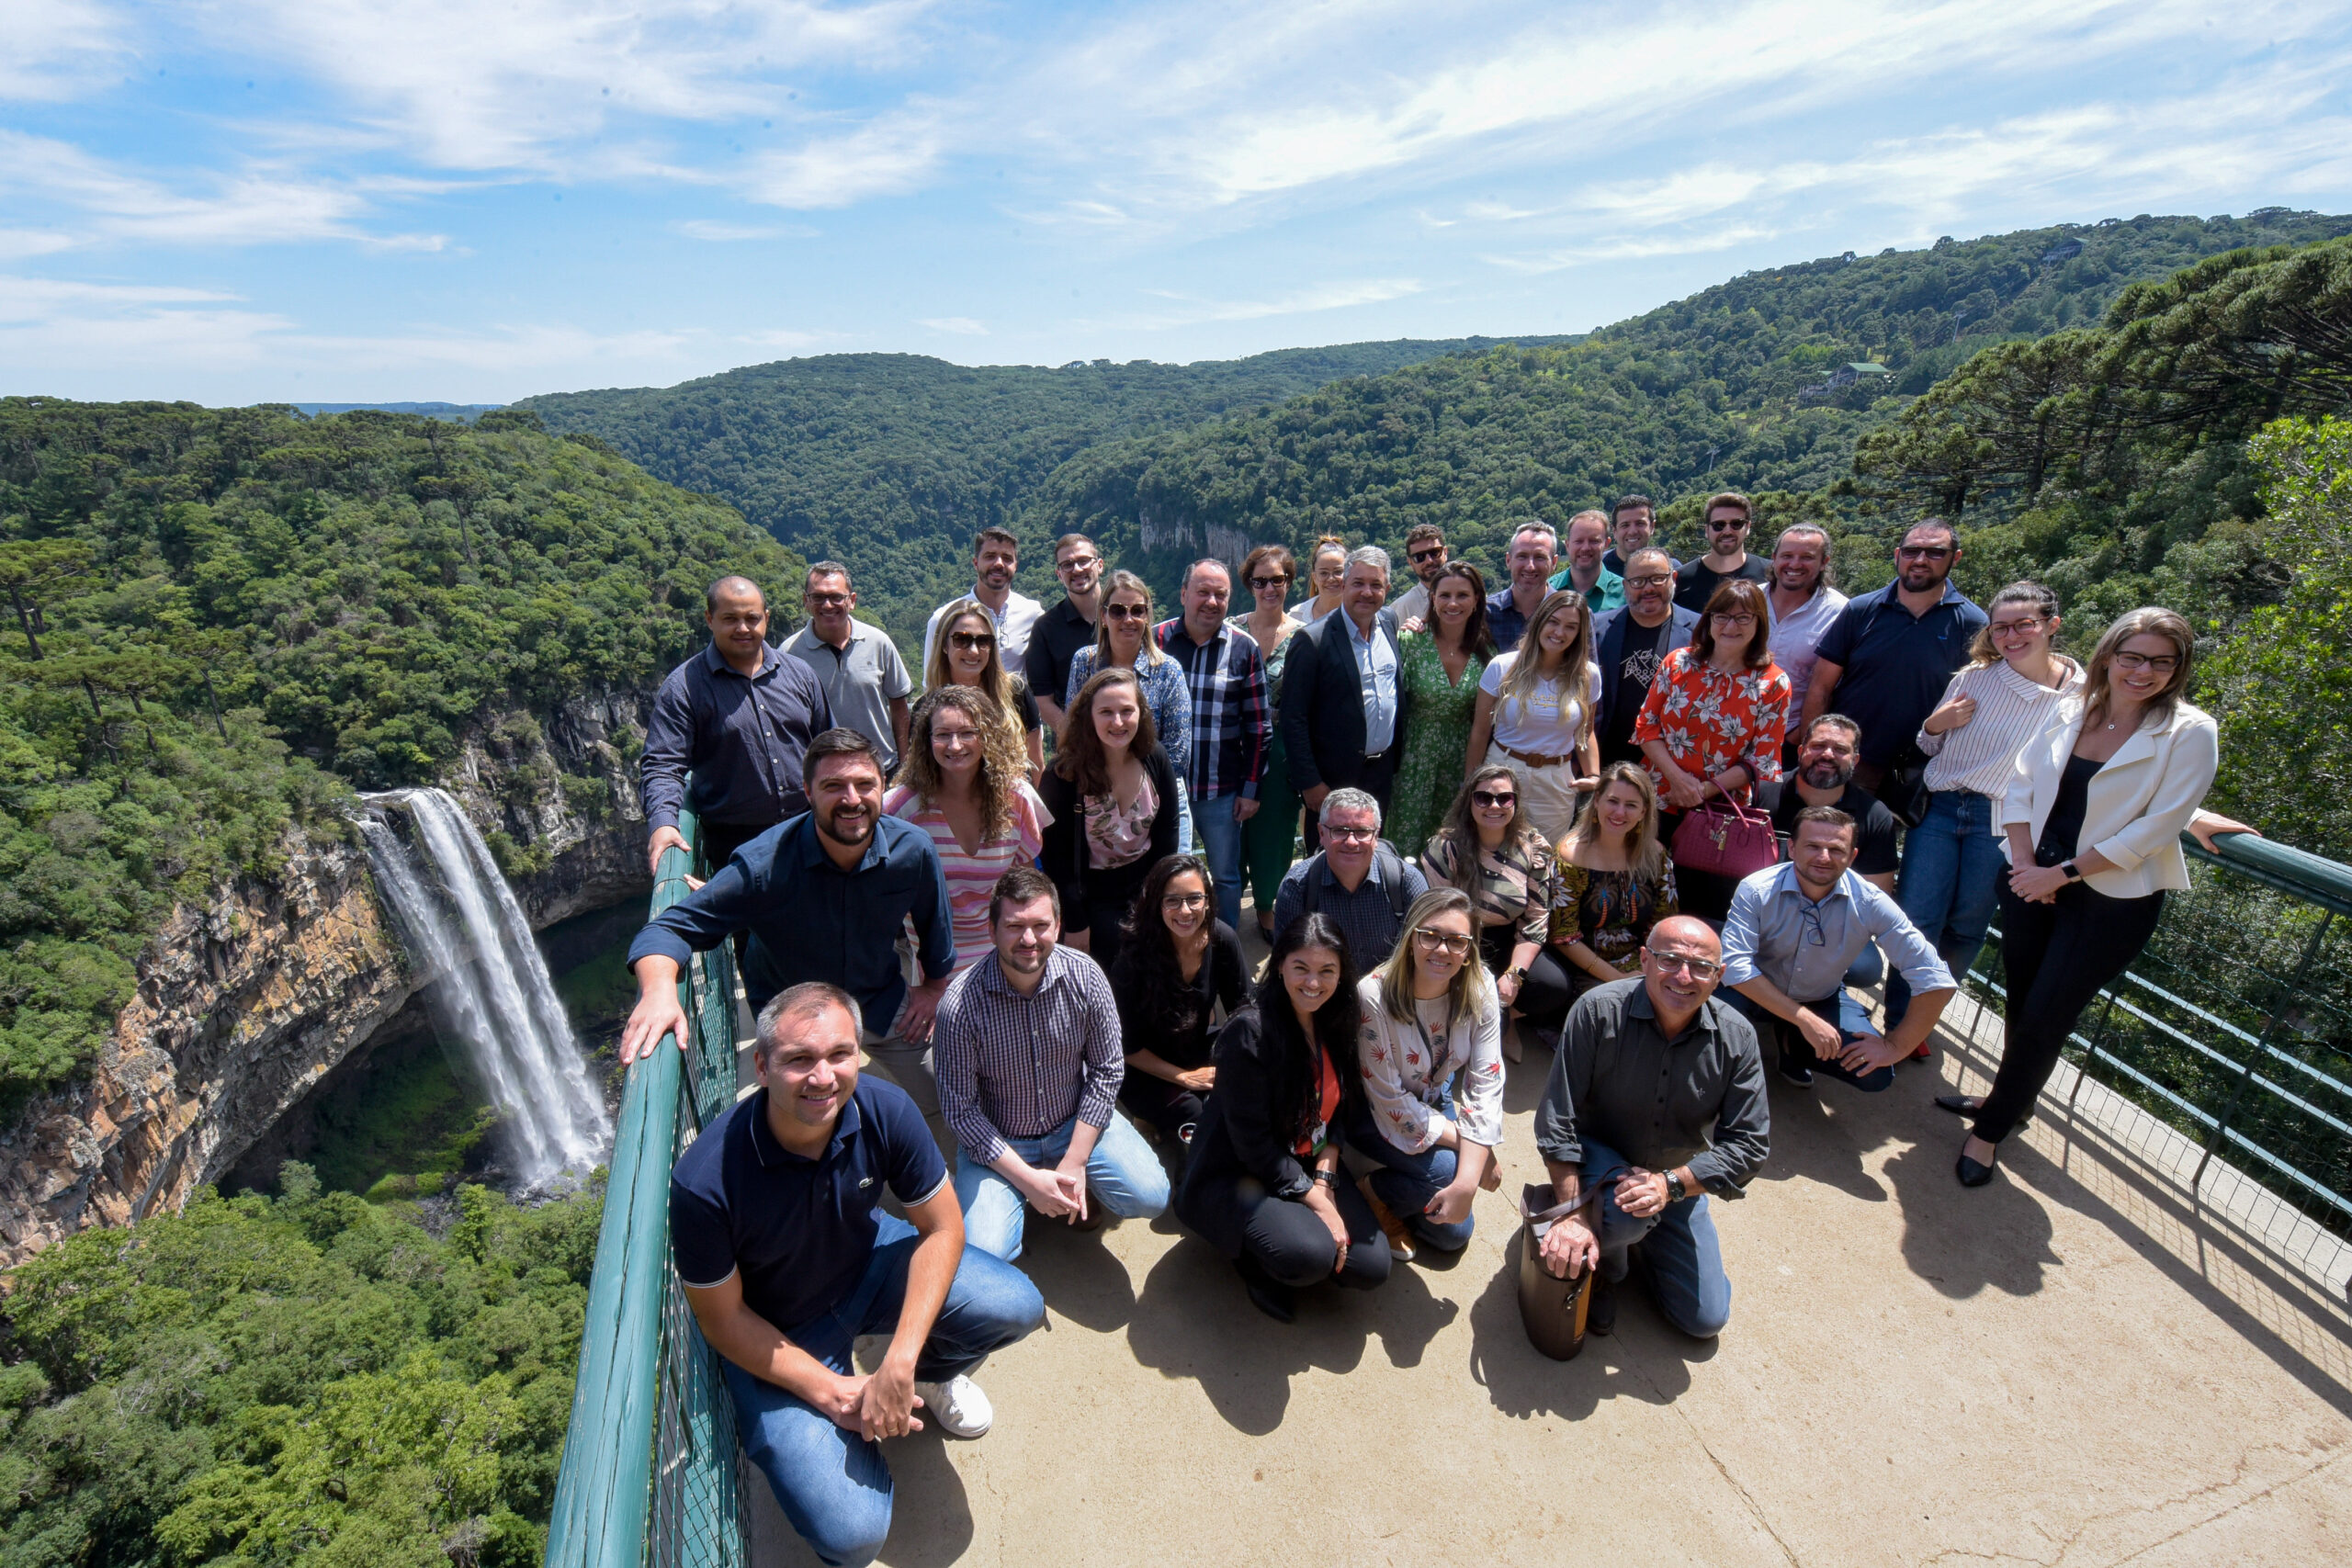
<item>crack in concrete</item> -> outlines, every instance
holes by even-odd
[[[1640,1376],[1657,1401],[1671,1409],[1713,1467],[1742,1502],[1754,1521],[1772,1540],[1792,1568],[1798,1568],[1801,1560],[1767,1517],[1758,1498],[1732,1472],[1680,1401],[1667,1395],[1658,1382],[1634,1356],[1627,1357],[1627,1365]]]

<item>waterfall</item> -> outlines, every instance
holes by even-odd
[[[412,828],[406,840],[373,811],[361,825],[378,882],[427,982],[426,1000],[446,1043],[461,1049],[496,1109],[513,1170],[525,1190],[543,1188],[566,1173],[584,1174],[608,1150],[612,1127],[525,915],[475,828],[447,792],[429,787],[369,796],[368,803],[406,814]]]

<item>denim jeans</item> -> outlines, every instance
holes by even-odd
[[[837,1425],[813,1405],[720,1358],[745,1454],[765,1475],[788,1522],[827,1563],[863,1565],[873,1561],[889,1529],[894,1485],[879,1445]],[[1044,1321],[1044,1303],[1035,1286],[1019,1270],[967,1245],[951,1288],[917,1363],[917,1378],[942,1382],[977,1367],[989,1353],[1024,1337]],[[907,1221],[878,1213],[876,1247],[863,1277],[836,1309],[786,1332],[792,1343],[841,1375],[852,1374],[852,1343],[859,1336],[894,1331],[903,1303],[909,1263],[921,1237]]]
[[[1192,802],[1192,829],[1200,847],[1198,852],[1208,863],[1216,891],[1218,918],[1238,931],[1240,918],[1243,824],[1235,820],[1234,810],[1238,793],[1227,793]]]
[[[1157,1155],[1130,1123],[1114,1111],[1098,1138],[1087,1162],[1087,1180],[1094,1195],[1113,1215],[1125,1219],[1155,1217],[1165,1210],[1170,1197],[1170,1180]],[[1023,1194],[993,1168],[975,1162],[967,1151],[957,1149],[956,1190],[965,1213],[967,1244],[1009,1262],[1020,1256],[1028,1205]],[[1023,1161],[1041,1170],[1053,1168],[1068,1151],[1076,1122],[1075,1117],[1041,1138],[1007,1138],[1008,1146]]]
[[[1924,819],[1906,835],[1896,893],[1897,902],[1929,946],[1936,950],[1957,982],[1962,980],[1981,952],[1996,909],[1997,894],[2007,864],[2001,847],[2003,840],[1990,797],[1966,791],[1934,792]],[[1893,1028],[1905,1014],[1912,992],[1898,972],[1888,975],[1884,1001],[1887,1026]]]
[[[1447,1224],[1429,1218],[1422,1211],[1430,1200],[1455,1179],[1459,1166],[1455,1152],[1436,1145],[1418,1154],[1400,1149],[1379,1131],[1367,1104],[1360,1104],[1344,1129],[1347,1145],[1380,1167],[1369,1175],[1369,1184],[1382,1201],[1408,1226],[1416,1240],[1440,1252],[1458,1252],[1466,1246],[1474,1231],[1474,1217],[1467,1213],[1461,1221]],[[1442,1097],[1438,1111],[1450,1121],[1457,1116],[1450,1094]]]
[[[1177,852],[1186,853],[1194,852],[1193,814],[1188,788],[1184,787],[1180,775],[1178,792],[1179,818],[1177,839]]]
[[[1861,1074],[1833,1059],[1818,1057],[1800,1029],[1792,1021],[1777,1017],[1736,990],[1727,993],[1734,1008],[1752,1021],[1760,1038],[1776,1040],[1782,1063],[1792,1061],[1867,1092],[1881,1092],[1894,1082],[1894,1068],[1888,1065]],[[1879,1038],[1862,1004],[1841,988],[1835,998],[1801,1003],[1818,1017],[1832,1018],[1846,1043],[1866,1037]]]
[[[1587,1189],[1607,1186],[1600,1206],[1599,1241],[1600,1275],[1614,1283],[1628,1274],[1628,1248],[1639,1242],[1651,1272],[1660,1308],[1669,1322],[1691,1337],[1711,1338],[1719,1334],[1729,1319],[1731,1290],[1705,1193],[1694,1193],[1644,1219],[1627,1214],[1616,1202],[1613,1183],[1631,1163],[1611,1149],[1587,1135],[1582,1140],[1581,1177]]]

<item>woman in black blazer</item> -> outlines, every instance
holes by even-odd
[[[1057,743],[1057,757],[1038,788],[1052,818],[1044,833],[1040,866],[1056,883],[1062,905],[1062,942],[1091,953],[1106,972],[1118,957],[1122,922],[1154,865],[1176,850],[1183,786],[1158,740],[1136,673],[1124,668],[1111,668],[1091,676],[1071,700]]]
[[[1279,1322],[1293,1321],[1293,1292],[1325,1280],[1364,1290],[1385,1282],[1392,1264],[1387,1240],[1359,1190],[1341,1172],[1340,1131],[1364,1092],[1355,1054],[1361,1006],[1344,938],[1329,917],[1312,913],[1296,919],[1278,936],[1252,1005],[1235,1014],[1219,1033],[1215,1054],[1216,1082],[1191,1147],[1190,1162],[1175,1204],[1180,1217],[1236,1262],[1252,1303]]]

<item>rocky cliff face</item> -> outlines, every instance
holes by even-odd
[[[87,1226],[126,1224],[153,1212],[177,1208],[197,1187],[218,1179],[287,1111],[402,1010],[416,986],[397,935],[379,902],[359,845],[294,836],[277,876],[221,888],[205,907],[177,907],[141,960],[140,987],[87,1081],[33,1101],[0,1137],[0,1268]],[[442,779],[498,851],[535,929],[650,890],[631,763],[650,703],[650,692],[588,694],[545,714],[509,710],[490,714]]]

